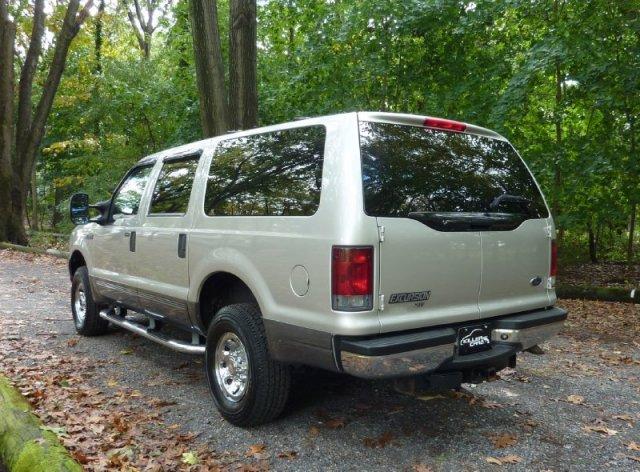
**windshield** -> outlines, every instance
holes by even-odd
[[[541,195],[530,173],[511,145],[507,142],[487,137],[404,125],[372,122],[360,122],[360,137],[365,211],[369,216],[392,217],[407,217],[418,212],[423,213],[498,214],[516,216],[521,219],[548,217],[548,212]]]

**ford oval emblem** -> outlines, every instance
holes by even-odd
[[[539,276],[536,276],[530,280],[530,284],[533,286],[537,286],[541,284],[542,280],[543,279]]]

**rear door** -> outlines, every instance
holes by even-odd
[[[552,225],[548,210],[535,181],[522,160],[511,145],[504,141],[494,141],[483,154],[483,174],[492,175],[502,197],[493,198],[493,211],[521,216],[516,221],[517,227],[499,231],[482,231],[483,262],[482,279],[479,301],[481,317],[486,318],[545,307],[551,304],[547,287],[550,268]]]
[[[164,159],[150,199],[149,209],[140,229],[138,239],[138,255],[139,261],[137,272],[140,277],[139,297],[142,307],[156,315],[168,318],[177,323],[190,326],[187,302],[189,287],[189,273],[187,252],[191,217],[189,211],[189,205],[195,174],[199,160],[200,152],[189,155]]]
[[[537,187],[526,167],[507,141],[473,129],[462,132],[422,126],[422,122],[404,124],[362,120],[360,128],[365,213],[376,218],[384,235],[380,244],[379,272],[380,292],[384,297],[384,308],[380,315],[382,331],[390,331],[473,320],[549,305],[545,287],[549,264],[548,212]]]

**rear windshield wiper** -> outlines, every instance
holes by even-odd
[[[462,212],[410,212],[407,217],[416,220],[436,230],[446,232],[464,232],[489,230],[494,231],[508,231],[517,228],[525,219],[523,214],[503,213],[494,212],[488,213]]]
[[[532,202],[532,200],[522,196],[508,194],[504,193],[494,198],[492,202],[490,203],[489,208],[493,210],[497,209],[503,203],[511,203],[520,204],[529,208]]]

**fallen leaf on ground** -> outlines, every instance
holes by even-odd
[[[413,472],[433,472],[433,469],[430,467],[423,464],[414,464],[412,467]]]
[[[107,382],[107,386],[111,388],[117,387],[119,385],[117,380],[113,379],[108,379]]]
[[[577,405],[583,405],[584,403],[584,397],[583,397],[579,395],[568,395],[566,399],[567,402]]]
[[[632,441],[628,443],[625,443],[625,445],[627,448],[627,449],[635,451],[640,451],[640,443],[636,443],[635,441]]]
[[[625,414],[623,415],[614,415],[613,418],[616,419],[629,422],[633,422],[636,420],[631,415]]]
[[[380,436],[376,438],[364,438],[363,442],[366,447],[373,448],[383,448],[389,444],[393,440],[393,436],[391,432],[385,432]]]
[[[184,452],[186,453],[182,453],[182,461],[184,464],[191,465],[195,465],[199,462],[197,454],[193,452]]]
[[[76,338],[72,338],[67,341],[67,345],[70,347],[73,347],[77,345],[78,343],[78,339]]]
[[[283,459],[290,459],[288,460],[295,459],[297,456],[297,452],[295,451],[284,451],[277,454],[277,457]]]
[[[330,429],[335,429],[342,428],[345,426],[346,422],[345,418],[341,417],[337,418],[328,419],[323,422],[324,426]]]
[[[257,444],[250,446],[250,447],[246,453],[246,456],[249,457],[258,455],[262,454],[265,450],[267,445],[263,444]]]
[[[479,404],[482,408],[493,409],[503,408],[505,406],[499,403],[484,399],[483,398]]]
[[[522,458],[519,456],[511,454],[512,455],[507,455],[499,458],[495,457],[489,456],[485,458],[486,462],[496,465],[515,464],[521,462]]]
[[[595,432],[608,436],[612,436],[617,434],[619,432],[616,430],[614,430],[601,425],[585,425],[587,426],[583,426],[583,430],[587,432]]]
[[[419,400],[424,401],[428,401],[438,399],[442,399],[446,398],[442,395],[440,394],[437,394],[433,395],[427,395],[417,396],[416,398]]]
[[[514,435],[507,433],[502,434],[494,435],[489,437],[495,448],[503,448],[511,446],[517,443],[517,439]]]

